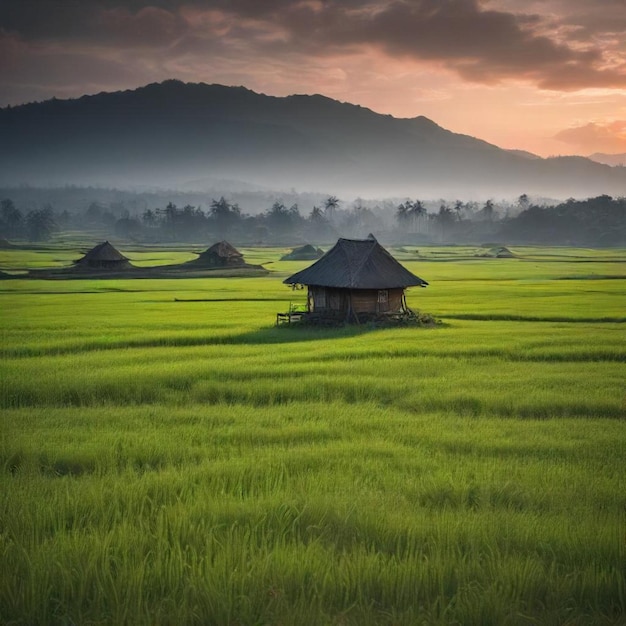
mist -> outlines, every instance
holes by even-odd
[[[239,88],[168,81],[127,91],[86,96],[73,100],[52,100],[0,110],[0,137],[4,149],[0,155],[0,185],[58,186],[67,184],[135,190],[152,188],[225,194],[242,190],[317,193],[321,190],[347,198],[399,198],[484,200],[488,198],[515,198],[522,194],[560,199],[626,194],[626,169],[602,164],[580,157],[541,158],[517,151],[509,151],[470,136],[452,133],[426,118],[400,119],[321,96],[270,97]]]
[[[292,246],[307,243],[327,246],[339,237],[365,238],[372,234],[382,242],[405,245],[496,244],[532,244],[606,246],[626,245],[626,199],[603,195],[583,200],[552,201],[523,194],[514,200],[424,200],[416,198],[369,200],[362,198],[347,200],[338,196],[320,193],[298,194],[248,190],[221,196],[195,192],[134,192],[109,189],[68,186],[63,188],[44,189],[29,187],[0,189],[0,238],[10,242],[54,240],[61,233],[71,231],[94,241],[105,239],[143,244],[188,243],[202,245],[225,239],[238,245]]]

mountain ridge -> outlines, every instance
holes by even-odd
[[[622,167],[626,166],[626,153],[603,153],[597,152],[588,156],[587,158],[593,161],[614,167]]]
[[[324,189],[341,194],[436,197],[538,194],[562,197],[626,193],[626,173],[583,158],[530,158],[523,151],[505,150],[478,138],[449,131],[427,117],[397,118],[318,94],[280,97],[257,93],[245,87],[188,83],[172,79],[133,89],[89,95],[67,100],[54,99],[0,109],[0,140],[5,148],[0,154],[0,184],[96,184],[122,187],[161,184],[174,186],[212,176],[277,188]]]

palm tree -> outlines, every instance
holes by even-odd
[[[415,200],[410,206],[408,212],[411,219],[411,232],[417,232],[421,231],[421,228],[417,228],[421,223],[422,218],[427,214],[427,210],[424,206],[420,200]]]
[[[461,214],[464,208],[464,205],[462,201],[458,200],[456,200],[453,208],[456,213],[457,219],[459,221],[463,220]]]
[[[334,218],[336,210],[340,202],[340,200],[335,196],[329,196],[324,202],[325,213],[328,218],[332,220]]]
[[[408,213],[410,205],[410,201],[408,202],[399,204],[396,210],[396,219],[398,222],[400,227],[403,227],[405,225],[408,218]]]
[[[316,206],[313,206],[312,210],[309,216],[310,221],[319,223],[324,221],[324,217],[320,208]]]

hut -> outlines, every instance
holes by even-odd
[[[222,241],[213,245],[199,255],[199,257],[188,263],[204,267],[219,268],[242,267],[246,265],[242,254],[227,241]]]
[[[319,248],[317,248],[310,244],[307,244],[300,247],[295,248],[289,253],[281,257],[281,260],[315,260],[321,258],[325,252]]]
[[[490,250],[481,254],[477,254],[476,256],[487,258],[515,258],[515,256],[511,250],[504,246],[498,246],[490,248]]]
[[[374,237],[363,240],[339,239],[333,248],[312,265],[284,280],[286,284],[308,286],[307,313],[310,319],[352,321],[362,321],[383,316],[396,317],[408,316],[412,313],[406,304],[405,289],[412,286],[426,287],[428,283],[410,272],[399,263]]]
[[[81,259],[74,261],[74,267],[87,270],[114,270],[127,269],[133,267],[129,259],[122,254],[111,244],[107,241],[99,244],[86,253]]]
[[[496,258],[513,258],[516,256],[506,247],[502,246],[492,250],[493,253]]]

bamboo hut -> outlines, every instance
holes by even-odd
[[[74,261],[74,267],[86,270],[114,270],[127,269],[133,267],[129,259],[122,254],[111,244],[106,241],[89,250],[81,259]]]
[[[405,289],[412,286],[425,287],[429,284],[403,267],[374,237],[363,240],[339,239],[333,248],[312,265],[284,280],[286,284],[306,286],[308,290],[306,314],[310,320],[360,321],[382,317],[400,317],[412,314],[406,303]]]

